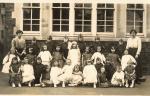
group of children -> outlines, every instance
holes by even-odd
[[[27,50],[26,54],[24,54],[24,59],[20,59],[13,48],[10,51],[5,57],[3,61],[3,67],[2,72],[5,73],[9,73],[10,77],[9,82],[12,87],[16,87],[16,86],[20,87],[23,85],[28,85],[29,87],[34,86],[39,86],[43,87],[51,85],[54,87],[56,87],[60,85],[63,87],[67,86],[66,85],[70,86],[74,86],[91,85],[95,88],[98,87],[122,86],[129,87],[134,87],[134,82],[136,78],[135,71],[136,64],[136,60],[132,56],[128,54],[128,50],[125,50],[121,57],[119,56],[121,55],[116,54],[116,49],[113,45],[110,49],[112,51],[106,55],[102,53],[102,46],[98,45],[95,52],[91,51],[91,47],[90,46],[86,46],[84,50],[85,51],[81,51],[79,45],[76,41],[71,41],[73,42],[67,42],[68,46],[67,44],[66,51],[64,46],[60,45],[55,46],[55,50],[47,50],[49,49],[47,43],[43,45],[40,51],[41,52],[35,51],[37,47],[29,47]],[[62,53],[62,49],[64,49],[63,51]]]

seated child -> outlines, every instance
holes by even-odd
[[[87,63],[83,70],[83,72],[84,84],[93,83],[93,87],[96,88],[97,78],[97,72],[95,67],[92,63],[92,61],[88,60],[87,59]]]
[[[124,73],[121,68],[121,66],[117,66],[117,70],[114,74],[111,81],[112,86],[119,86],[117,87],[121,86],[119,87],[124,86]]]
[[[28,83],[28,86],[31,87],[31,84],[34,79],[35,79],[34,74],[34,72],[32,64],[29,64],[28,58],[26,56],[24,59],[23,65],[21,67],[22,72],[22,76],[23,80],[22,78],[22,83]]]
[[[127,65],[128,61],[130,61],[130,60],[136,64],[137,63],[135,59],[132,55],[128,54],[128,50],[126,50],[125,49],[124,54],[122,57],[121,62],[122,70],[124,70],[128,64]]]
[[[97,51],[92,55],[91,60],[94,60],[94,66],[96,63],[97,58],[100,58],[101,59],[101,63],[104,65],[106,60],[105,56],[102,54],[101,50],[101,46],[97,46]]]
[[[41,77],[44,70],[44,64],[43,66],[42,61],[40,57],[37,57],[35,64],[33,64],[34,72],[35,79],[34,82],[35,86],[36,86],[40,85],[41,81]]]
[[[41,87],[44,87],[50,84],[50,74],[51,66],[49,65],[44,65],[44,69],[42,74],[41,83]]]
[[[72,78],[72,80],[71,80],[69,85],[72,86],[77,86],[82,83],[83,76],[81,71],[80,70],[80,66],[79,65],[75,65],[73,69]]]
[[[10,83],[12,87],[16,87],[16,83],[18,86],[19,87],[21,87],[21,66],[18,62],[18,59],[15,57],[13,58],[12,59],[10,67]]]
[[[66,60],[66,66],[65,64],[63,68],[62,69],[60,77],[59,75],[59,80],[63,82],[62,85],[62,87],[65,87],[65,84],[70,82],[72,78],[73,66],[71,64],[71,60],[69,59]]]
[[[127,66],[124,70],[125,76],[125,86],[128,87],[133,88],[135,83],[136,75],[135,68],[136,66],[134,62],[130,61],[129,61]],[[130,86],[129,87],[129,85],[130,85]]]
[[[36,56],[34,55],[33,54],[33,48],[29,48],[28,50],[28,54],[27,52],[26,57],[28,58],[29,62],[29,64],[33,64],[32,65],[36,62],[35,61]]]
[[[12,58],[17,57],[18,60],[19,61],[20,60],[18,56],[16,54],[15,50],[13,49],[11,49],[9,53],[8,51],[8,54],[4,57],[3,61],[2,65],[3,64],[2,72],[5,73],[9,73],[9,69],[12,59]]]
[[[54,84],[54,87],[57,87],[57,84],[61,83],[60,82],[58,77],[61,73],[61,68],[59,66],[59,62],[58,61],[54,61],[53,65],[51,69],[50,76],[50,82]]]

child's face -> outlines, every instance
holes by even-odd
[[[29,53],[32,53],[33,52],[32,49],[29,49]]]
[[[92,63],[89,61],[87,61],[87,65],[91,65]]]
[[[37,58],[37,63],[40,64],[42,63],[42,61],[38,59]]]
[[[22,35],[22,33],[19,33],[17,35],[20,39]]]
[[[15,49],[11,49],[10,52],[11,54],[15,54]]]
[[[118,67],[117,70],[117,72],[121,72],[122,71],[121,67]]]
[[[77,48],[77,45],[76,44],[72,44],[72,48]]]
[[[28,59],[26,58],[25,57],[24,61],[27,65],[28,62]]]
[[[77,72],[79,71],[79,67],[75,67],[74,71]]]
[[[60,47],[58,45],[56,48],[56,51],[60,51]]]
[[[67,65],[71,65],[71,60],[68,60],[66,61]]]
[[[99,60],[98,58],[96,62],[98,63],[96,64],[98,64],[102,63],[101,62],[100,58]]]
[[[105,72],[105,68],[101,68],[101,72],[104,73]]]
[[[111,52],[114,53],[115,51],[115,49],[111,49]]]
[[[97,52],[101,52],[101,47],[97,47]]]
[[[125,55],[128,55],[128,51],[126,49],[124,52]]]
[[[47,50],[47,46],[43,46],[43,49],[46,50]]]
[[[59,64],[56,60],[54,63],[54,66],[58,66]]]
[[[88,52],[89,52],[89,48],[86,48],[85,51]]]
[[[12,63],[15,64],[18,62],[17,60],[13,60]]]

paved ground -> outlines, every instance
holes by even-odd
[[[60,88],[62,87],[54,88],[50,87],[46,88],[34,87],[28,88],[30,87],[14,88],[10,87],[8,84],[8,76],[4,74],[0,73],[0,94],[2,95],[6,94],[11,95],[9,94],[17,95],[22,94],[27,95],[31,94],[29,95],[150,95],[150,76],[145,77],[147,78],[146,82],[145,82],[140,85],[136,85],[136,87],[134,88],[99,88],[93,89],[95,88],[79,87],[72,87]]]

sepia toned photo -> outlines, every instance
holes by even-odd
[[[37,1],[31,2],[22,0],[21,2],[0,2],[0,95],[98,95],[102,96],[109,95],[117,95],[121,96],[134,95],[139,96],[150,95],[150,43],[150,2],[145,3],[141,2],[112,2],[97,0],[63,0]]]

